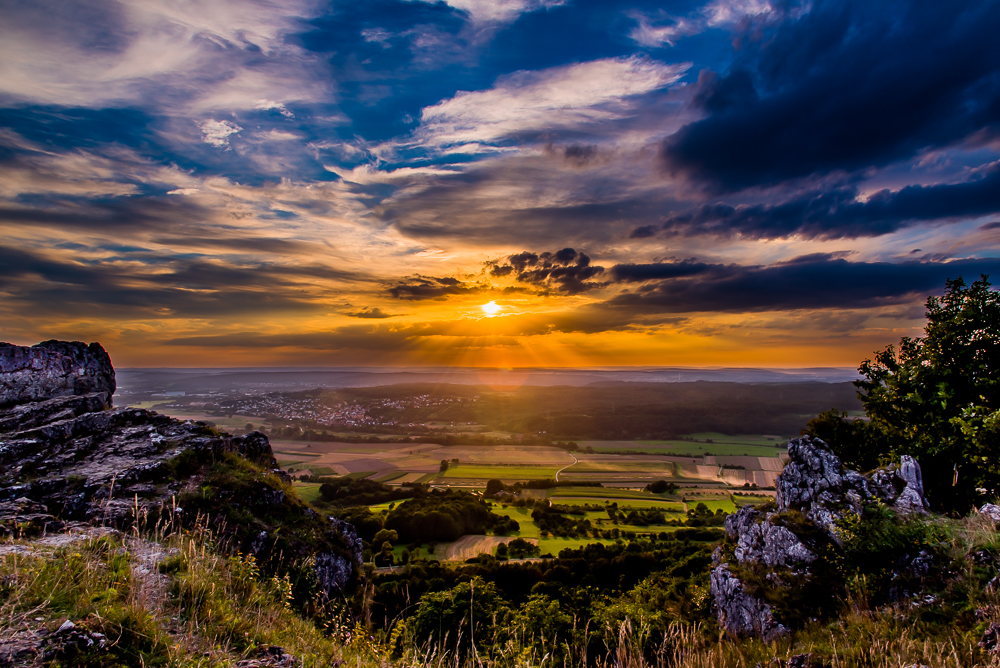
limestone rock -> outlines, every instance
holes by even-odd
[[[761,563],[769,567],[786,566],[802,563],[810,563],[818,557],[803,544],[795,534],[785,527],[770,523],[773,513],[765,517],[751,506],[745,506],[726,519],[726,531],[730,538],[736,540],[735,557],[739,563]]]
[[[995,522],[1000,522],[1000,506],[993,504],[987,503],[980,508],[978,512],[991,518]]]
[[[330,598],[342,593],[350,582],[353,574],[360,571],[363,563],[363,553],[362,542],[353,525],[339,519],[330,517],[330,530],[326,538],[336,542],[343,548],[343,552],[323,552],[315,556],[315,572],[321,588]]]
[[[106,405],[110,405],[116,387],[114,370],[107,353],[99,343],[86,344],[79,342],[46,341],[31,347],[18,346],[7,343],[0,343],[0,406],[10,406],[33,402],[39,402],[63,396],[75,396],[98,393],[106,396]]]
[[[788,633],[788,629],[774,620],[771,607],[747,593],[741,581],[733,575],[727,564],[721,564],[712,570],[710,592],[715,602],[720,625],[729,632],[737,635],[759,637],[768,642]]]
[[[879,500],[902,514],[926,512],[920,466],[912,457],[903,456],[900,464],[881,469],[866,477],[845,468],[821,439],[802,437],[788,443],[789,461],[776,481],[776,509],[766,514],[748,505],[726,519],[726,533],[735,544],[732,552],[736,565],[753,565],[767,569],[768,580],[782,581],[781,572],[774,569],[788,569],[797,578],[810,578],[810,565],[817,560],[817,546],[841,543],[836,524],[850,514],[863,515],[866,504]],[[776,631],[771,608],[750,596],[726,563],[717,563],[712,572],[712,592],[720,625],[731,633],[763,637]],[[910,555],[897,568],[901,583],[925,577],[931,566],[929,554]],[[820,531],[803,531],[800,519],[792,519],[793,525],[784,525],[795,511],[799,512]],[[909,594],[900,586],[900,597]],[[995,507],[996,517],[1000,519],[1000,507]],[[811,535],[805,543],[801,534]],[[983,511],[992,515],[992,510],[985,507]]]
[[[249,512],[260,525],[228,527],[243,549],[251,548],[254,554],[268,549],[268,518],[289,516],[291,526],[309,526],[300,533],[283,529],[279,533],[286,552],[304,556],[316,549],[317,574],[328,596],[343,591],[361,569],[361,542],[350,523],[335,521],[325,528],[317,514],[291,499],[267,474],[288,480],[286,473],[278,468],[268,438],[258,431],[239,437],[219,433],[202,422],[176,420],[144,409],[109,407],[116,380],[110,360],[101,345],[50,341],[29,348],[0,343],[0,535],[60,530],[64,523],[85,522],[98,525],[131,526],[139,517],[155,518],[166,512],[173,519],[188,517],[182,508],[175,507],[175,497],[202,484],[204,465],[234,454],[264,466],[258,479],[242,480],[244,495],[220,488],[215,507],[231,504]],[[198,512],[213,514],[203,503]]]
[[[45,506],[25,497],[20,497],[11,501],[0,502],[0,537],[9,536],[20,538],[35,536],[44,533],[58,532],[65,524],[51,515]]]

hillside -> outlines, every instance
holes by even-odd
[[[436,490],[420,484],[393,488],[372,480],[336,478],[323,482],[312,507],[299,498],[275,463],[268,439],[257,432],[235,438],[198,422],[182,422],[140,409],[110,407],[115,373],[101,346],[48,341],[32,348],[0,347],[0,640],[0,666],[236,666],[240,668],[337,666],[513,668],[544,665],[645,667],[760,666],[963,666],[1000,664],[1000,570],[999,507],[987,505],[969,518],[946,518],[929,513],[919,462],[909,457],[863,475],[849,469],[816,437],[793,439],[772,500],[732,512],[672,496],[671,488],[628,492],[599,504],[581,488],[500,484],[493,501],[476,491]],[[458,538],[494,550],[463,560],[441,561],[431,543]],[[541,555],[535,533],[568,542],[557,554]]]

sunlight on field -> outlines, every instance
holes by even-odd
[[[450,468],[440,477],[449,478],[478,479],[487,480],[491,479],[512,480],[534,480],[551,478],[555,475],[556,469],[551,467],[501,466],[497,465],[491,466],[459,465]]]
[[[293,482],[293,488],[302,500],[310,504],[314,503],[320,499],[319,489],[321,484],[317,483],[311,483]]]

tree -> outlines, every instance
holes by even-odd
[[[847,464],[866,468],[907,453],[920,462],[930,503],[949,513],[965,513],[971,506],[1000,493],[1000,345],[1000,292],[991,289],[987,276],[983,276],[969,287],[961,278],[948,281],[945,296],[927,299],[925,337],[901,339],[898,349],[891,345],[860,365],[861,380],[855,381],[869,421],[846,422],[845,416],[825,413],[812,422],[806,430],[825,439]]]
[[[484,494],[487,497],[492,497],[505,488],[504,483],[498,479],[491,479],[487,482]]]
[[[440,472],[444,472],[448,470],[449,466],[449,462],[446,460],[441,460],[440,467]]]
[[[509,605],[500,596],[494,584],[475,575],[470,581],[459,583],[450,590],[426,593],[421,598],[413,619],[413,629],[420,642],[431,640],[447,649],[468,649],[474,639],[491,639],[496,631],[495,623],[504,618]]]

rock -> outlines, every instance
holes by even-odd
[[[771,607],[745,592],[743,583],[731,573],[727,564],[721,564],[712,570],[710,592],[714,599],[720,626],[734,635],[759,637],[768,642],[787,634],[788,629],[774,620]]]
[[[988,503],[980,507],[978,512],[991,518],[995,522],[1000,522],[1000,506]]]
[[[812,664],[812,653],[806,653],[804,654],[799,654],[791,656],[786,664],[787,668],[806,668]]]
[[[92,654],[105,652],[108,647],[108,640],[104,634],[93,632],[82,626],[75,625],[72,621],[66,620],[58,629],[41,641],[38,647],[41,652],[43,660],[50,661],[57,659],[63,662],[71,661],[83,653]]]
[[[175,503],[189,490],[198,489],[209,474],[207,464],[224,461],[227,455],[237,455],[264,467],[257,474],[252,467],[220,485],[214,506],[221,512],[226,504],[255,515],[256,525],[221,525],[240,550],[265,551],[271,546],[261,525],[289,520],[271,533],[282,541],[283,554],[304,557],[316,550],[317,574],[328,596],[344,591],[361,567],[361,543],[350,524],[338,521],[326,526],[321,517],[289,498],[272,476],[287,480],[287,475],[277,467],[268,438],[258,431],[239,437],[219,433],[202,422],[176,420],[144,409],[108,408],[115,385],[114,368],[101,345],[49,341],[30,348],[0,344],[0,462],[0,535],[59,531],[64,523],[81,522],[126,528],[141,518],[169,517],[171,522],[190,523],[198,516],[217,512],[200,497],[195,512],[187,513]],[[226,484],[239,485],[240,495],[226,488]]]
[[[329,598],[342,594],[350,583],[354,574],[360,572],[363,562],[363,551],[362,542],[353,525],[336,518],[329,518],[330,530],[327,535],[328,540],[337,543],[343,550],[338,552],[323,552],[315,555],[315,573],[321,588]]]
[[[867,478],[854,471],[845,470],[840,461],[820,439],[805,436],[788,442],[789,461],[776,481],[778,511],[798,510],[838,541],[835,524],[850,513],[861,515],[865,504],[877,499],[893,507],[900,513],[926,512],[928,505],[924,497],[921,469],[914,458],[903,455],[900,464],[877,470]]]
[[[990,652],[997,652],[1000,648],[1000,625],[996,622],[991,622],[989,628],[985,631],[982,639],[978,644],[979,647]]]
[[[16,538],[25,538],[59,531],[64,527],[64,523],[51,515],[44,505],[22,496],[10,501],[0,502],[0,537],[9,536]]]
[[[256,658],[241,660],[235,664],[235,668],[297,668],[302,665],[300,660],[287,652],[282,647],[276,646],[264,646],[258,649]]]
[[[735,557],[739,563],[761,563],[769,567],[786,566],[801,563],[810,563],[818,557],[802,543],[795,534],[785,527],[772,524],[769,520],[774,514],[762,518],[760,513],[751,506],[745,506],[726,519],[726,531],[730,538],[736,540]]]
[[[919,463],[905,455],[899,464],[875,471],[867,477],[846,469],[822,440],[806,436],[789,441],[789,461],[776,481],[776,509],[765,514],[747,505],[726,519],[727,537],[734,542],[732,554],[735,564],[763,569],[767,581],[777,586],[788,579],[781,573],[788,573],[800,585],[811,577],[810,567],[818,558],[818,550],[842,544],[836,524],[851,514],[862,515],[867,504],[877,500],[892,506],[899,514],[922,513],[927,509]],[[712,591],[720,626],[737,635],[769,636],[777,632],[771,608],[749,595],[728,564],[718,563],[712,571]],[[892,576],[900,579],[900,585],[894,588],[899,597],[908,596],[907,583],[924,578],[933,566],[931,555],[923,552],[915,556],[906,555]],[[813,527],[802,525],[802,515]]]
[[[46,341],[31,347],[18,346],[7,343],[0,343],[0,406],[10,406],[43,401],[64,396],[77,396],[97,393],[106,396],[105,404],[109,406],[116,387],[114,370],[107,353],[99,343],[86,344],[79,342]]]

